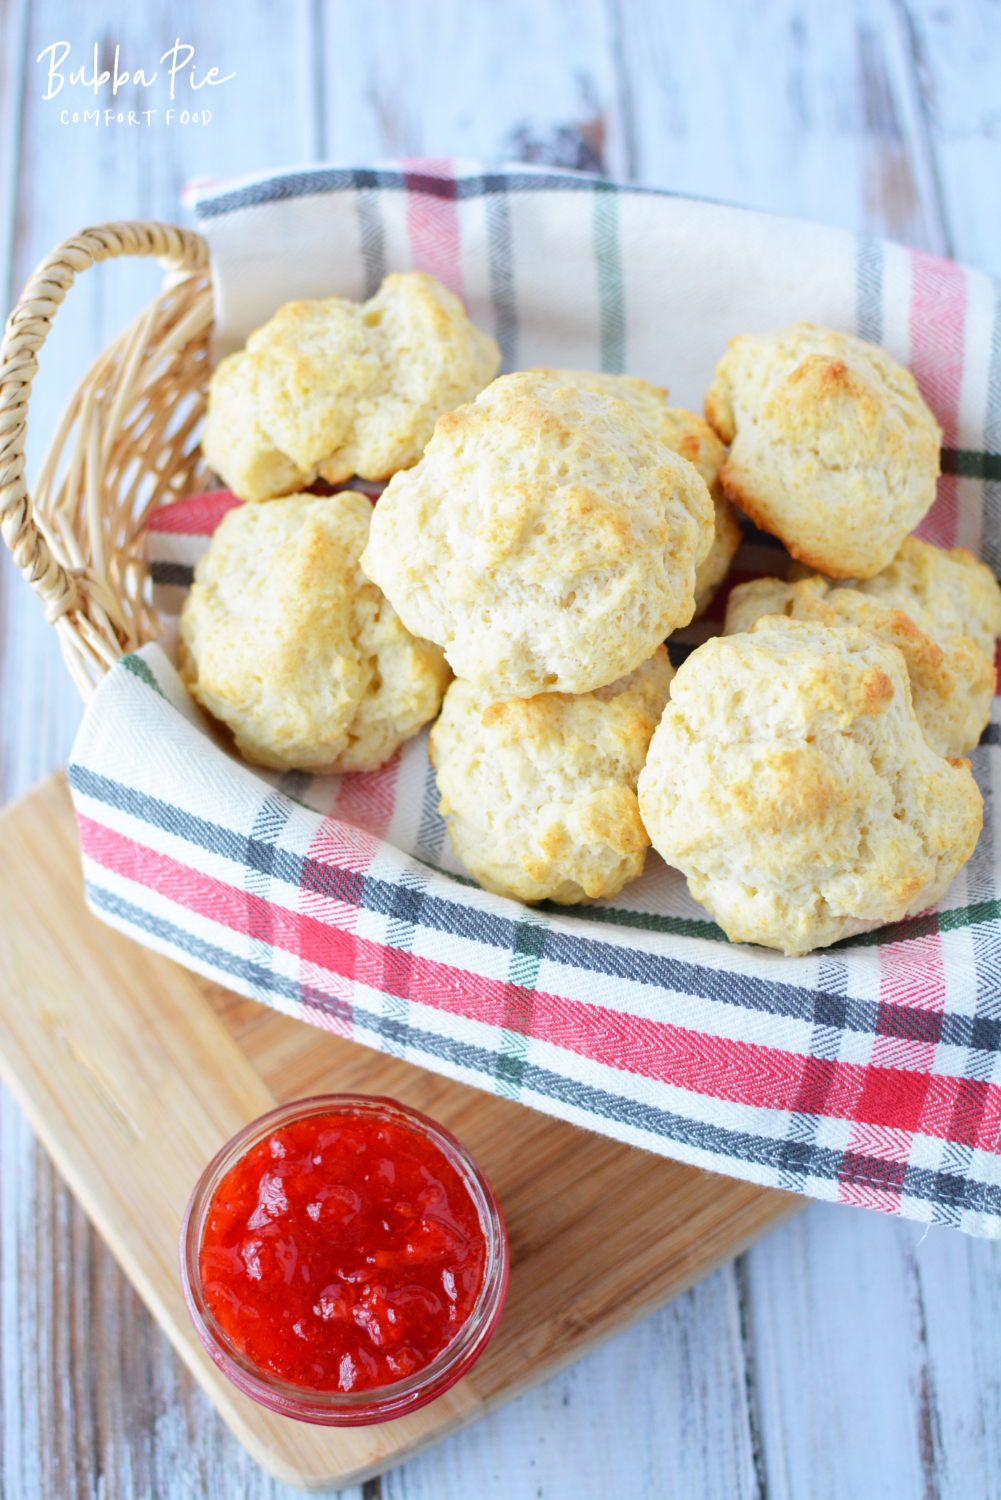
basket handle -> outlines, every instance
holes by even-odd
[[[97,225],[61,243],[38,265],[8,319],[0,349],[0,531],[17,564],[44,603],[48,621],[54,622],[80,605],[77,579],[54,558],[32,515],[32,503],[26,486],[24,448],[28,404],[32,381],[38,369],[37,354],[47,336],[56,311],[78,274],[97,262],[125,255],[157,257],[167,269],[189,274],[202,270],[208,265],[208,248],[204,239],[193,230],[142,220]]]

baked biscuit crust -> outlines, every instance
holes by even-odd
[[[209,406],[201,443],[203,455],[212,469],[221,476],[233,493],[245,500],[257,500],[286,495],[303,490],[317,478],[317,469],[300,470],[292,459],[278,449],[260,425],[254,369],[242,351],[223,359],[214,371],[209,388]]]
[[[681,450],[674,440],[679,423],[672,418],[672,410],[667,406],[668,390],[637,377],[594,371],[581,371],[563,368],[533,367],[528,373],[553,378],[561,385],[592,391],[626,402],[652,433],[677,451]],[[691,453],[683,453],[685,457],[694,462]],[[708,485],[710,481],[704,472],[703,477]]]
[[[720,475],[725,492],[759,527],[780,537],[792,555],[812,569],[833,578],[866,579],[884,568],[935,500],[942,431],[920,395],[914,377],[881,348],[845,334],[821,330],[804,323],[768,335],[745,335],[732,340],[704,400],[706,417],[730,451]]]
[[[682,408],[666,408],[667,428],[665,439],[671,447],[695,466],[706,483],[713,501],[715,526],[711,549],[696,570],[694,620],[703,615],[726,576],[742,540],[742,534],[736,512],[724,493],[719,474],[726,458],[726,450],[705,419]]]
[[[563,384],[598,391],[625,401],[658,438],[695,466],[706,484],[714,505],[714,534],[710,551],[696,567],[694,620],[704,613],[726,575],[743,538],[734,508],[725,497],[719,478],[720,469],[726,458],[726,449],[707,422],[697,414],[667,405],[668,391],[636,377],[603,373],[541,368],[534,372],[553,376]]]
[[[441,643],[455,673],[496,696],[529,696],[546,690],[584,693],[621,677],[646,660],[667,634],[693,616],[695,570],[712,543],[713,510],[707,488],[695,469],[654,436],[629,405],[601,392],[568,386],[550,374],[525,372],[498,378],[476,401],[440,418],[421,463],[391,480],[378,505],[362,566],[389,596],[408,629]]]
[[[748,631],[761,616],[775,614],[834,627],[863,626],[900,650],[906,662],[915,713],[929,746],[942,756],[961,755],[975,747],[989,718],[996,676],[992,659],[970,638],[955,635],[942,644],[920,629],[912,617],[902,610],[885,607],[880,601],[849,587],[832,588],[828,581],[818,575],[793,583],[783,583],[777,579],[761,579],[733,588],[729,599],[724,634],[733,635]]]
[[[901,650],[907,664],[915,711],[930,746],[944,756],[964,754],[976,745],[989,718],[996,682],[994,639],[1001,631],[1001,590],[990,571],[963,548],[947,552],[915,538],[906,538],[896,557],[882,573],[853,587],[810,574],[786,583],[774,578],[761,578],[733,589],[728,601],[725,634],[747,632],[761,615],[774,614],[836,626],[850,624],[867,627]]]
[[[294,495],[265,506],[241,506],[226,513],[200,562],[181,618],[182,674],[196,700],[231,729],[239,751],[251,762],[274,768],[327,772],[374,770],[436,713],[450,675],[439,647],[410,636],[381,592],[362,574],[358,562],[369,533],[372,506],[366,497],[347,490],[331,497]]]
[[[622,680],[585,695],[543,694],[527,699],[492,700],[490,693],[458,679],[449,689],[428,743],[454,850],[484,889],[528,903],[549,899],[564,905],[613,895],[642,872],[649,840],[640,818],[634,789],[650,740],[668,698],[673,671],[663,646],[650,659]]]
[[[860,591],[886,605],[907,611],[925,631],[942,641],[953,636],[967,636],[993,659],[997,637],[1001,634],[1001,588],[990,569],[965,548],[943,550],[913,537],[906,537],[892,562],[876,576],[855,585]]]
[[[639,780],[639,807],[652,842],[665,859],[686,874],[691,894],[709,910],[732,940],[760,943],[794,956],[917,913],[939,900],[953,876],[973,851],[982,822],[982,799],[965,760],[943,760],[927,745],[914,714],[902,653],[866,630],[821,625],[768,615],[750,633],[712,639],[693,653],[676,674],[668,705]]]
[[[650,431],[696,467],[710,490],[718,478],[719,470],[726,457],[726,449],[707,422],[696,414],[681,408],[673,408],[668,405],[669,390],[637,377],[593,371],[580,371],[562,368],[535,367],[526,373],[550,377],[562,385],[600,393],[627,403]]]
[[[470,323],[459,299],[424,272],[387,275],[378,293],[363,305],[343,298],[292,302],[282,307],[269,322],[250,336],[245,349],[221,362],[212,378],[202,449],[208,463],[243,500],[265,499],[302,487],[318,475],[334,485],[355,475],[379,481],[418,460],[440,414],[474,397],[495,376],[501,357],[495,341]]]

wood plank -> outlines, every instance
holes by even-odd
[[[323,52],[327,82],[323,104],[326,154],[336,160],[364,161],[396,156],[469,156],[490,163],[521,159],[544,161],[629,176],[629,148],[620,107],[620,82],[613,53],[608,7],[597,0],[509,0],[503,5],[440,0],[402,7],[396,0],[344,0],[324,7]]]
[[[52,629],[46,627],[41,605],[33,605],[26,586],[21,582],[6,547],[0,548],[0,697],[5,709],[0,715],[0,798],[27,787],[65,758],[81,710],[74,692],[67,692],[66,675]],[[4,298],[3,316],[22,286],[18,249],[23,240],[24,222],[19,210],[25,127],[33,104],[28,59],[31,44],[29,6],[25,0],[0,0],[0,271],[0,294]],[[22,697],[27,683],[52,685],[51,697],[40,713],[37,694],[28,705]],[[34,726],[30,735],[23,732],[26,725]]]
[[[548,1500],[604,1500],[608,1496],[682,1497],[686,1500],[758,1500],[767,1493],[756,1483],[753,1428],[748,1415],[746,1373],[741,1348],[741,1312],[737,1279],[732,1266],[722,1270],[525,1399],[491,1415],[462,1435],[442,1443],[381,1480],[381,1500],[440,1500],[446,1496],[544,1497]]]
[[[40,0],[30,6],[25,87],[11,277],[18,292],[36,264],[55,245],[87,224],[138,216],[186,223],[180,190],[195,175],[226,176],[274,167],[312,154],[316,110],[303,84],[302,59],[311,53],[311,6],[304,0],[280,7],[258,0],[241,5],[238,26],[224,8],[184,3],[168,16],[128,0],[107,0],[97,20],[92,8]],[[33,475],[46,441],[78,376],[158,289],[163,273],[154,262],[125,259],[87,272],[66,298],[40,357],[40,374],[33,396],[28,468]],[[38,55],[58,37],[72,47],[63,71],[66,77],[83,63],[90,78],[95,41],[103,70],[113,69],[116,47],[130,79],[112,101],[109,83],[96,94],[66,82],[53,100],[43,99],[47,62],[37,63]],[[232,80],[191,93],[188,70],[176,80],[174,102],[170,98],[166,66],[159,61],[178,35],[195,49],[196,82],[211,64]],[[124,116],[155,108],[149,124],[105,123],[103,112],[112,102]],[[180,124],[181,109],[197,104],[213,116],[206,125]],[[159,76],[147,90],[130,81],[136,69]],[[100,123],[83,123],[82,110],[101,106]],[[82,115],[78,123],[59,123],[64,107]],[[260,100],[274,100],[278,108],[260,108]]]
[[[0,34],[3,38],[3,46],[0,50],[0,296],[6,304],[12,303],[11,273],[25,81],[25,65],[28,29],[28,0],[0,0]]]
[[[928,1235],[898,1234],[895,1249],[909,1293],[909,1321],[917,1357],[910,1362],[917,1388],[917,1437],[924,1470],[936,1481],[940,1496],[985,1495],[998,1492],[1000,1458],[998,1436],[1001,1431],[1001,1244],[974,1245],[942,1231]]]
[[[862,0],[822,7],[804,5],[798,0],[765,0],[750,7],[714,0],[697,7],[673,7],[669,17],[657,0],[633,0],[617,10],[636,135],[638,180],[687,193],[810,218],[947,254],[949,232],[943,222],[908,43],[892,0]]]
[[[762,1385],[769,1498],[790,1500],[805,1493],[819,1498],[872,1494],[932,1496],[990,1494],[993,1462],[988,1460],[984,1487],[971,1483],[977,1472],[963,1464],[948,1485],[942,1447],[959,1459],[958,1432],[946,1434],[937,1423],[936,1380],[916,1254],[921,1228],[884,1219],[869,1223],[866,1235],[857,1233],[858,1214],[824,1204],[784,1231],[781,1256],[761,1260],[748,1256],[755,1309],[754,1343]],[[938,1296],[953,1307],[953,1326],[945,1342],[957,1351],[969,1348],[970,1326],[957,1322],[963,1277],[942,1280]],[[960,1261],[970,1248],[960,1237],[942,1229],[931,1231],[927,1244],[951,1242]],[[865,1338],[843,1336],[846,1320],[853,1329],[868,1329]],[[914,1394],[910,1402],[893,1397],[902,1385]],[[826,1277],[839,1294],[820,1296]],[[965,1406],[967,1423],[979,1403]],[[976,1443],[983,1464],[987,1449]],[[971,1396],[968,1377],[960,1389]]]
[[[913,60],[930,146],[934,153],[939,189],[950,227],[950,244],[955,257],[997,277],[1001,277],[1001,235],[999,231],[999,189],[1001,185],[1001,93],[998,86],[999,17],[997,4],[985,0],[911,0],[900,8]]]
[[[502,1404],[689,1286],[803,1207],[802,1200],[650,1156],[269,1012],[266,1017],[103,926],[83,906],[75,826],[65,782],[54,776],[0,817],[5,863],[0,878],[0,1069],[67,1180],[185,1362],[241,1442],[279,1479],[315,1489],[362,1479],[395,1463]],[[176,1246],[185,1204],[202,1165],[236,1129],[306,1086],[310,1092],[357,1088],[369,1093],[392,1093],[441,1119],[467,1142],[494,1183],[509,1227],[513,1271],[499,1332],[471,1375],[425,1410],[385,1426],[350,1430],[310,1428],[264,1412],[236,1392],[209,1361],[188,1322],[176,1267]]]

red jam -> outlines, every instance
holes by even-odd
[[[289,1384],[321,1391],[361,1391],[389,1385],[425,1368],[455,1337],[472,1312],[483,1285],[487,1248],[477,1209],[461,1177],[434,1142],[392,1119],[322,1112],[281,1125],[252,1147],[221,1179],[206,1214],[197,1261],[205,1302],[231,1344],[260,1370]]]

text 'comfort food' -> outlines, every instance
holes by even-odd
[[[652,434],[630,405],[601,391],[569,386],[552,373],[531,372],[500,377],[475,401],[441,418],[418,466],[392,479],[378,505],[362,566],[390,598],[408,628],[440,644],[455,674],[498,696],[529,696],[543,691],[588,692],[631,671],[649,656],[669,632],[693,618],[696,568],[711,548],[714,510],[705,483],[694,467]]]

